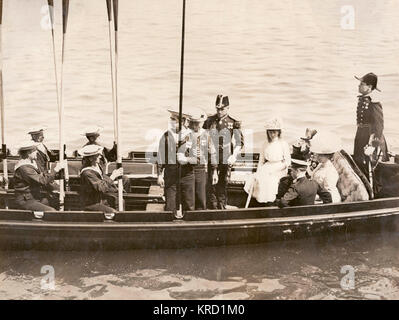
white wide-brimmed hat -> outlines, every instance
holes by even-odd
[[[81,157],[86,157],[102,154],[103,149],[104,148],[100,146],[95,144],[90,144],[92,145],[87,145],[82,148],[79,150],[78,151],[79,155],[83,156]]]
[[[190,113],[189,120],[191,122],[202,122],[206,120],[207,119],[207,115],[205,111],[203,109],[199,108],[193,108],[189,110],[189,115]]]
[[[283,122],[281,118],[277,116],[272,116],[274,117],[268,118],[270,119],[266,122],[265,127],[266,130],[282,130],[283,128]]]
[[[324,132],[320,132],[311,140],[310,145],[310,151],[317,154],[332,154],[342,149],[342,145],[341,138],[336,135],[336,134]]]

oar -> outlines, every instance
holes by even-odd
[[[63,0],[62,3],[63,30],[62,41],[62,48],[61,69],[60,92],[59,117],[59,157],[60,163],[64,163],[64,153],[65,149],[64,136],[64,132],[63,119],[64,115],[63,94],[63,71],[65,51],[65,37],[67,28],[67,24],[69,7],[69,0]],[[64,168],[61,171],[60,190],[60,194],[59,198],[60,204],[60,210],[63,211],[64,209],[64,197],[65,199],[64,182],[67,186],[68,182],[68,177],[66,177]]]
[[[60,109],[59,92],[58,77],[56,59],[55,41],[54,28],[54,1],[52,0],[48,0],[48,5],[50,21],[51,25],[52,43],[53,50],[54,70],[55,75],[56,93],[57,103],[58,109]]]
[[[117,78],[118,62],[118,0],[113,0],[114,29],[115,35],[114,37],[115,41],[115,85],[114,89],[115,95],[115,100],[114,117],[115,117],[114,126],[116,127],[116,131],[114,127],[114,132],[116,135],[115,139],[117,148],[117,169],[122,168],[121,144],[120,143],[120,131],[118,99],[118,87],[117,83],[118,77]],[[123,212],[123,190],[122,177],[119,177],[118,184],[118,210]]]
[[[0,97],[1,119],[1,137],[2,143],[3,165],[3,173],[5,181],[5,188],[7,191],[8,187],[8,177],[7,154],[7,148],[5,138],[5,114],[4,109],[5,109],[4,105],[3,86],[3,81],[2,72],[3,68],[2,61],[2,20],[3,4],[3,0],[0,0]],[[6,210],[8,207],[6,202],[6,204]]]
[[[112,20],[112,0],[106,0],[107,9],[108,17],[109,37],[109,45],[110,57],[111,77],[112,98],[113,107],[113,111],[114,131],[114,143],[116,143],[117,137],[116,113],[115,95],[114,80],[114,69],[113,64],[112,43],[112,34],[111,30]]]
[[[184,67],[184,51],[185,29],[185,18],[186,0],[183,0],[182,11],[182,27],[181,50],[180,73],[180,78],[179,101],[179,127],[178,142],[177,146],[180,147],[181,138],[182,130],[182,122],[183,100],[183,89]],[[177,186],[177,211],[175,214],[175,218],[182,218],[183,214],[181,196],[181,166],[179,162],[177,162],[178,169]]]

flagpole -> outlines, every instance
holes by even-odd
[[[182,11],[182,25],[181,50],[180,73],[180,78],[179,101],[179,124],[178,145],[178,149],[180,146],[182,130],[182,120],[183,98],[183,89],[184,67],[184,53],[185,31],[185,20],[186,0],[183,0]],[[177,207],[176,218],[182,218],[183,214],[181,196],[181,165],[177,162],[178,167],[177,188]]]
[[[1,150],[2,148],[3,162],[3,173],[5,181],[5,187],[6,191],[8,188],[8,172],[7,153],[7,149],[5,137],[5,111],[3,89],[3,78],[2,47],[2,22],[3,4],[3,0],[0,0],[0,97],[1,119],[1,139],[2,145]],[[6,210],[8,207],[6,203]]]
[[[69,7],[69,0],[62,0],[62,11],[63,23],[62,46],[61,71],[60,88],[59,118],[59,157],[60,163],[64,162],[65,143],[64,140],[64,126],[63,121],[64,115],[63,92],[63,73],[65,50],[65,38],[67,27],[67,23]],[[65,171],[67,170],[61,169],[60,192],[60,210],[63,211],[64,209],[64,203],[65,193],[64,186],[67,182]]]
[[[113,0],[114,29],[115,34],[114,38],[115,44],[115,85],[114,89],[115,95],[115,104],[114,117],[115,117],[114,126],[116,127],[116,131],[114,127],[114,132],[116,135],[116,139],[115,137],[117,148],[117,169],[122,168],[121,143],[120,145],[121,140],[120,129],[120,113],[118,103],[118,72],[117,74],[118,68],[118,0]],[[123,190],[122,177],[119,177],[118,182],[118,210],[123,212]]]

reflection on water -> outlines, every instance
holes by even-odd
[[[106,251],[96,252],[0,252],[0,299],[7,299],[399,299],[399,256],[397,252],[399,237],[393,234],[387,235],[358,235],[350,239],[343,237],[308,239],[295,241],[258,245],[176,250],[141,250],[110,252]],[[44,265],[52,265],[55,270],[55,291],[42,290],[40,269]],[[341,286],[342,277],[341,268],[346,265],[352,266],[355,271],[355,289],[345,290]]]

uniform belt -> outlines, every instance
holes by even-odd
[[[367,128],[371,126],[371,124],[357,124],[358,128]]]

